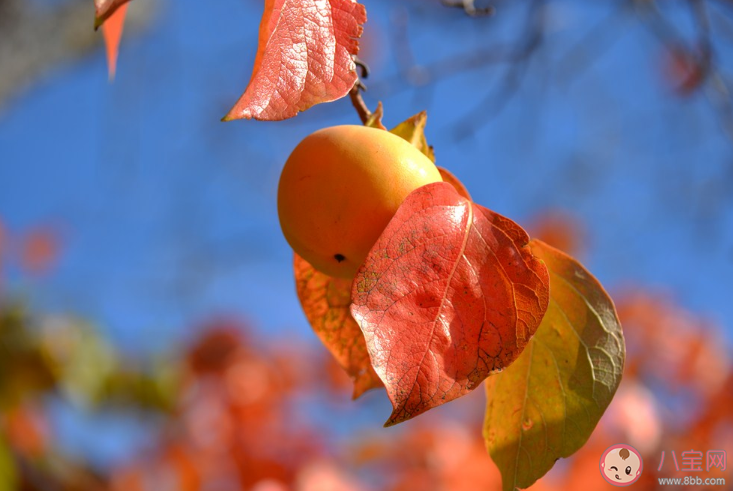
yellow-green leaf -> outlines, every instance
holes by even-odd
[[[424,132],[427,120],[427,115],[426,111],[422,111],[406,120],[390,131],[390,132],[399,136],[409,142],[435,163],[435,158],[433,147],[428,144]],[[464,184],[460,182],[456,176],[446,169],[442,167],[437,167],[444,181],[452,184],[459,194],[469,200],[471,200],[470,194]],[[381,104],[380,102],[377,109],[366,123],[369,126],[385,128],[381,123],[383,113]]]
[[[484,426],[484,435],[488,451],[501,472],[504,491],[528,487],[550,470],[558,458],[570,456],[585,444],[612,399],[621,379],[625,355],[623,334],[612,301],[597,280],[574,259],[540,241],[532,240],[529,244],[533,254],[546,262],[550,275],[550,304],[542,323],[522,354],[510,367],[486,380],[487,404]]]
[[[422,111],[401,123],[389,132],[399,136],[409,142],[434,162],[435,162],[435,156],[432,147],[428,145],[424,132],[427,120],[427,115],[426,111]]]
[[[378,102],[377,109],[372,113],[364,124],[365,126],[379,129],[386,130],[386,127],[382,124],[383,112],[383,107],[381,102]]]
[[[6,443],[0,437],[0,491],[11,491],[17,489],[17,480],[15,464],[13,457]]]

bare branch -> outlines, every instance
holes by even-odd
[[[477,8],[475,5],[475,0],[442,0],[442,4],[448,7],[455,7],[463,9],[470,17],[485,17],[495,15],[495,9],[492,5],[482,8]]]
[[[509,67],[500,81],[495,91],[491,91],[479,102],[474,110],[463,116],[455,128],[456,135],[460,139],[472,136],[477,128],[484,124],[501,112],[506,105],[518,92],[532,56],[541,47],[544,36],[544,26],[545,4],[544,0],[533,0],[528,9],[526,25],[519,42],[519,48],[514,56],[514,64]]]
[[[558,82],[562,85],[568,84],[572,81],[577,80],[582,73],[590,68],[612,46],[615,41],[621,37],[623,25],[629,18],[629,3],[612,4],[612,10],[607,16],[591,29],[562,57],[557,64],[561,78]]]
[[[361,95],[361,90],[358,82],[354,86],[349,93],[349,96],[354,107],[357,113],[363,124],[366,123],[371,115],[371,112],[366,105]]]
[[[357,57],[354,55],[354,61],[361,73],[349,93],[350,100],[363,124],[366,124],[372,114],[366,105],[361,95],[361,91],[366,91],[366,87],[363,83],[362,80],[368,77],[370,72],[368,65]]]

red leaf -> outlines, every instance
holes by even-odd
[[[549,299],[549,278],[546,266],[529,252],[527,233],[513,222],[460,196],[451,184],[440,182],[421,187],[408,196],[370,252],[354,281],[352,293],[352,314],[363,330],[374,368],[384,383],[393,405],[393,413],[384,426],[396,424],[465,394],[479,385],[490,373],[507,367],[521,352],[536,330],[546,311]]]
[[[297,293],[305,314],[313,329],[334,358],[349,375],[354,383],[353,399],[357,398],[365,391],[383,385],[371,366],[363,334],[351,315],[349,308],[351,301],[351,280],[331,277],[317,271],[305,260],[294,254],[294,268]]]
[[[112,14],[102,27],[106,46],[106,50],[108,65],[108,71],[110,80],[114,79],[116,71],[119,44],[123,32],[126,13],[128,5],[124,4]]]
[[[282,120],[292,117],[316,104],[336,100],[346,95],[358,79],[352,57],[358,52],[358,40],[363,30],[362,25],[366,20],[366,9],[354,0],[266,0],[264,13],[260,26],[258,49],[250,82],[243,95],[223,120],[227,121],[235,119]]]
[[[4,431],[8,441],[16,451],[24,457],[29,458],[40,457],[48,450],[49,438],[49,432],[48,423],[41,410],[35,406],[23,404],[15,407],[4,414]]]
[[[95,8],[95,30],[97,29],[121,7],[131,0],[94,0]]]
[[[690,95],[701,87],[707,76],[708,66],[703,55],[698,53],[680,48],[673,48],[667,53],[665,69],[668,80],[679,95],[684,96]]]

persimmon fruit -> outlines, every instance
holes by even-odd
[[[283,234],[294,251],[319,271],[333,277],[353,278],[369,252],[407,195],[421,186],[442,180],[440,173],[432,161],[405,140],[382,129],[347,125],[327,128],[314,132],[301,141],[288,158],[281,174],[278,190],[278,213]]]

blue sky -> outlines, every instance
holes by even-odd
[[[290,265],[291,253],[279,230],[275,201],[278,174],[288,154],[302,137],[320,127],[359,122],[347,100],[319,106],[286,123],[218,122],[243,91],[250,74],[256,48],[261,2],[226,0],[206,4],[185,0],[158,3],[151,28],[123,39],[116,82],[108,83],[102,46],[90,56],[56,68],[21,91],[0,113],[0,216],[15,231],[39,223],[51,223],[62,231],[65,252],[52,276],[35,284],[15,277],[16,284],[40,310],[71,312],[96,321],[116,343],[132,351],[155,351],[189,335],[199,321],[220,313],[237,313],[251,320],[265,333],[294,335],[314,343],[295,297]],[[515,39],[524,14],[512,9],[493,18],[477,20],[429,2],[393,2],[373,0],[366,3],[369,14],[362,55],[372,67],[367,104],[383,100],[388,127],[423,109],[429,110],[428,139],[435,146],[438,163],[461,177],[477,202],[524,224],[547,209],[562,209],[576,216],[587,229],[588,245],[581,260],[612,292],[636,284],[667,294],[733,333],[733,145],[724,135],[717,113],[703,91],[685,99],[674,95],[663,79],[663,48],[633,15],[619,21],[599,50],[589,43],[589,66],[575,67],[566,62],[587,33],[608,14],[609,8],[575,1],[553,2],[546,41],[499,114],[476,126],[473,135],[459,139],[455,131],[478,106],[492,108],[498,98],[479,106],[507,67],[491,65],[439,77],[436,83],[415,89],[399,81],[397,59],[405,56],[397,32],[406,32],[414,58],[423,65]]]

